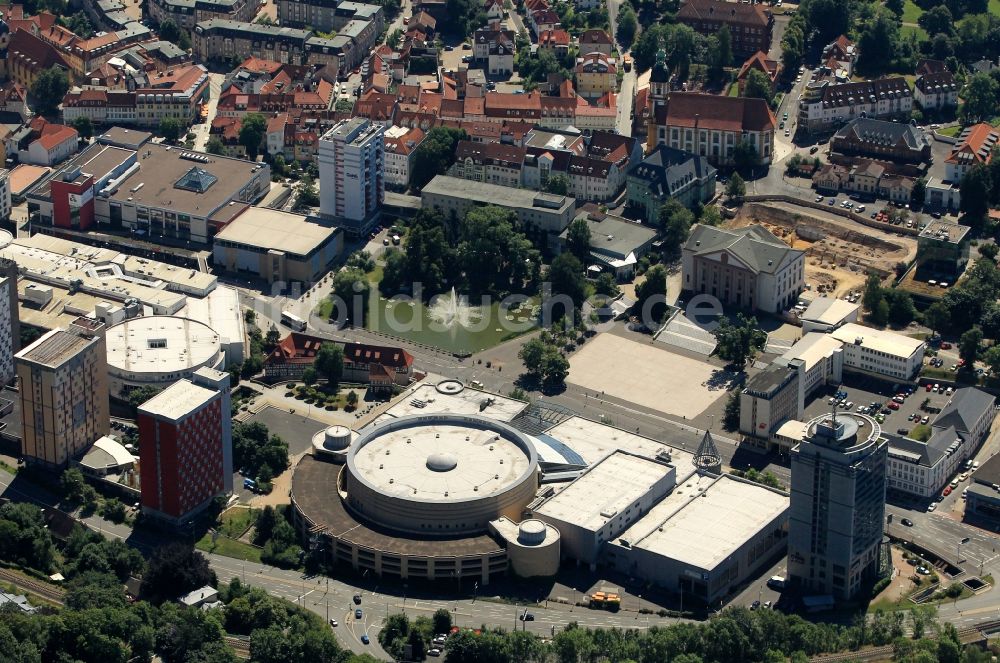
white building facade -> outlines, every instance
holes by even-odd
[[[337,123],[320,138],[318,157],[320,177],[320,204],[322,214],[341,219],[346,230],[358,234],[365,234],[375,225],[384,197],[384,126],[360,117]]]

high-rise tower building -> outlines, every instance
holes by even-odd
[[[22,453],[28,463],[36,463],[55,468],[65,467],[69,461],[110,431],[108,377],[103,323],[81,317],[64,329],[52,330],[15,355],[16,371],[19,382],[23,424]]]
[[[349,233],[360,235],[367,234],[376,223],[384,197],[384,126],[362,118],[354,118],[337,123],[322,136],[319,142],[318,159],[320,178],[320,199],[321,211],[324,215],[337,218]]]
[[[147,401],[138,408],[141,502],[144,513],[178,524],[183,524],[189,517],[207,506],[214,497],[232,491],[232,441],[229,384],[229,374],[203,367],[194,373],[193,380],[181,379]]]
[[[807,593],[828,594],[839,600],[851,600],[878,576],[883,538],[888,444],[876,422],[865,416],[835,412],[812,420],[807,426],[806,437],[791,453],[791,496],[788,545],[789,555],[788,569],[790,578]]]

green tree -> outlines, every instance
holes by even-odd
[[[934,302],[924,313],[924,324],[929,327],[932,331],[939,332],[949,328],[950,324],[950,314],[948,308],[940,302]]]
[[[626,49],[630,48],[634,42],[636,33],[638,29],[638,21],[634,10],[629,2],[623,2],[620,6],[617,16],[616,39],[621,46]]]
[[[881,278],[876,273],[870,273],[866,279],[865,286],[862,297],[862,302],[864,307],[867,311],[872,312],[877,308],[878,304],[884,297],[884,293],[881,282]]]
[[[32,84],[30,90],[34,102],[33,107],[40,114],[49,116],[55,113],[69,89],[69,79],[66,71],[60,67],[54,66],[41,72]]]
[[[439,608],[432,614],[433,630],[434,634],[449,634],[452,626],[452,616],[449,610],[443,608]]]
[[[726,189],[726,195],[731,199],[740,199],[746,195],[746,186],[745,182],[739,173],[734,173],[727,184]]]
[[[149,560],[148,567],[143,575],[140,591],[143,597],[155,603],[176,598],[193,590],[216,582],[215,574],[210,570],[207,559],[190,545],[174,542],[155,548]]]
[[[368,309],[368,302],[371,291],[371,287],[364,272],[356,268],[346,268],[336,273],[332,282],[332,294],[347,306],[347,318],[350,323],[358,327],[363,326]]]
[[[773,93],[770,78],[763,72],[758,69],[751,69],[748,73],[742,96],[748,98],[759,98],[765,100],[768,105],[772,105]]]
[[[343,374],[344,364],[344,355],[343,346],[337,343],[330,342],[323,344],[317,353],[314,365],[317,371],[326,379],[329,386],[332,390],[336,391]]]
[[[638,314],[644,325],[648,328],[654,328],[663,321],[667,310],[666,296],[667,292],[666,271],[663,265],[658,264],[650,268],[645,274],[644,280],[635,287],[636,302],[634,309]]]
[[[595,281],[595,293],[611,297],[617,296],[620,292],[620,289],[613,274],[609,272],[602,272]]]
[[[85,140],[89,140],[93,135],[93,125],[91,119],[87,116],[78,116],[72,123],[73,128],[77,130],[79,137]]]
[[[553,260],[546,274],[546,279],[551,285],[553,295],[565,295],[571,299],[574,310],[578,310],[586,298],[586,284],[583,265],[574,255],[567,253],[562,253]],[[560,306],[557,319],[566,313]]]
[[[712,332],[718,342],[715,353],[721,358],[741,367],[754,357],[757,351],[763,348],[767,335],[760,327],[755,317],[747,317],[741,312],[734,323],[724,316],[720,321],[720,325]]]
[[[889,304],[888,322],[897,327],[904,327],[910,324],[917,316],[917,312],[910,293],[900,290],[891,289],[886,292],[886,298]]]
[[[158,32],[161,39],[165,41],[171,42],[176,44],[180,39],[181,35],[181,30],[173,19],[168,18],[160,22]]]
[[[570,183],[567,177],[565,175],[557,174],[550,176],[546,182],[545,189],[548,193],[559,195],[567,195],[569,190]]]
[[[713,66],[717,73],[721,73],[725,68],[731,66],[733,60],[732,37],[728,25],[724,24],[720,30],[715,35],[715,47],[711,59]]]
[[[162,118],[159,124],[159,132],[163,137],[165,142],[172,143],[176,143],[180,136],[182,131],[182,127],[178,119],[172,116]]]
[[[224,151],[224,145],[221,139],[217,136],[213,135],[208,140],[205,148],[207,153],[215,155],[222,155]]]
[[[353,110],[355,105],[353,100],[349,98],[341,98],[337,100],[335,107],[335,111],[339,113],[351,113]]]
[[[455,151],[459,141],[468,138],[465,130],[446,127],[434,127],[428,133],[424,140],[413,152],[410,180],[411,187],[421,189],[438,174],[444,174],[454,162]]]
[[[973,218],[978,224],[985,217],[989,209],[989,202],[993,185],[989,169],[984,164],[978,164],[967,170],[960,183],[961,211]]]
[[[548,346],[544,355],[542,365],[542,376],[543,386],[547,389],[551,390],[560,388],[564,385],[565,379],[569,371],[569,363],[565,356],[555,346]]]
[[[349,391],[346,398],[347,405],[351,408],[356,408],[359,398],[355,391]]]
[[[983,334],[981,328],[977,325],[966,331],[961,335],[959,342],[959,357],[965,361],[964,369],[968,370],[973,370],[975,361],[978,355],[980,346],[983,339]]]
[[[265,136],[267,122],[263,115],[259,113],[253,112],[243,116],[240,129],[239,138],[239,142],[245,147],[248,156],[251,160],[255,159]]]
[[[579,260],[584,263],[590,260],[591,238],[591,233],[585,217],[580,217],[571,222],[567,230],[566,245],[566,249]]]
[[[918,25],[923,28],[930,35],[936,35],[940,33],[946,34],[951,34],[954,30],[954,19],[951,12],[946,5],[938,5],[929,9],[920,15],[917,21]]]
[[[738,391],[734,391],[729,394],[726,403],[723,420],[723,426],[726,431],[734,431],[739,429],[740,419],[740,395]]]
[[[878,75],[888,70],[895,58],[899,42],[899,28],[898,19],[891,12],[884,10],[877,10],[874,17],[866,22],[862,27],[858,42],[859,46],[858,67],[870,75]]]
[[[318,371],[313,367],[307,367],[303,372],[302,376],[302,380],[305,385],[310,386],[314,385],[318,380]]]
[[[756,147],[751,143],[749,139],[743,139],[734,147],[733,154],[733,163],[738,173],[751,173],[760,163],[760,156]],[[730,179],[731,184],[734,179]]]
[[[307,172],[301,179],[298,187],[298,191],[293,209],[297,212],[301,212],[320,205],[319,195],[313,178]]]
[[[683,245],[687,240],[694,221],[694,214],[686,208],[675,198],[671,198],[660,207],[658,220],[663,233],[663,249],[669,255],[675,255],[679,253]]]
[[[518,356],[524,365],[529,374],[537,377],[542,374],[543,362],[547,345],[540,338],[536,337],[525,342],[519,351]]]
[[[152,385],[145,385],[145,386],[133,389],[127,393],[127,397],[130,409],[134,412],[144,403],[160,393],[161,389]]]
[[[998,92],[1000,85],[990,74],[981,72],[969,77],[961,94],[964,103],[961,109],[961,113],[964,123],[971,124],[988,119],[995,114],[998,103]]]
[[[994,243],[982,243],[978,248],[978,253],[985,258],[996,263],[997,254],[1000,253],[1000,248]]]

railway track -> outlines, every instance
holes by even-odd
[[[249,639],[244,637],[227,635],[224,638],[225,643],[233,649],[237,657],[245,660],[250,658]]]
[[[844,661],[879,661],[892,659],[894,652],[894,648],[891,644],[862,650],[842,652],[817,656],[811,659],[812,663],[836,663]],[[958,629],[959,640],[964,644],[977,641],[982,638],[985,631],[1000,629],[1000,619],[981,623],[974,626]]]
[[[49,601],[62,605],[65,593],[62,589],[47,584],[30,578],[23,575],[7,569],[0,569],[0,581],[8,582],[20,589],[36,595]]]

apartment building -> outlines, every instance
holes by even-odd
[[[646,223],[653,225],[658,224],[660,208],[670,199],[676,199],[689,209],[694,209],[696,205],[707,203],[716,195],[716,169],[710,165],[706,157],[695,155],[663,145],[658,145],[642,161],[628,171],[626,184],[627,194],[627,204],[637,210],[641,210]]]
[[[385,147],[385,186],[401,190],[405,190],[409,185],[414,152],[427,135],[422,129],[393,126],[385,131],[384,139]]]
[[[318,157],[320,177],[320,190],[321,210],[324,215],[340,219],[348,233],[360,235],[367,234],[377,221],[384,196],[384,135],[385,127],[362,118],[351,118],[337,123],[320,138]]]
[[[499,143],[478,143],[462,139],[456,147],[454,163],[449,174],[463,179],[509,187],[518,187],[522,185],[521,173],[525,158],[525,148]]]
[[[872,119],[896,119],[908,121],[912,110],[913,94],[904,77],[891,77],[870,81],[838,84],[829,77],[807,84],[799,101],[798,120],[799,128],[808,132],[822,132],[831,130],[855,118],[863,116]]]
[[[740,393],[740,422],[739,429],[744,441],[763,448],[770,448],[769,444],[773,435],[786,421],[802,419],[804,408],[804,391],[801,389],[805,363],[800,360],[796,360],[787,365],[773,363],[752,378]]]
[[[229,374],[202,367],[194,373],[192,380],[181,379],[146,401],[137,409],[141,487],[141,503],[144,514],[178,525],[186,524],[191,517],[209,505],[216,496],[231,493],[233,489],[233,462],[229,383]]]
[[[71,123],[80,117],[87,117],[96,125],[129,125],[157,129],[164,118],[174,118],[186,125],[193,123],[199,116],[199,107],[209,97],[209,80],[208,73],[204,65],[189,65],[143,75],[137,80],[133,90],[114,90],[98,88],[75,89],[67,93],[63,100],[63,116],[65,122]]]
[[[902,381],[913,380],[921,369],[926,345],[924,341],[886,330],[879,330],[852,323],[848,323],[832,331],[829,335],[843,343],[845,367],[855,371]]]
[[[945,160],[946,180],[957,185],[971,168],[979,164],[987,165],[991,162],[994,148],[1000,143],[1000,130],[986,123],[981,123],[964,128],[960,135],[957,143],[953,146],[949,155]]]
[[[728,27],[734,55],[741,58],[747,57],[758,51],[770,51],[774,18],[762,3],[738,3],[721,0],[688,0],[682,4],[677,12],[677,21],[692,28],[703,35],[710,36],[719,32],[723,26]]]
[[[957,108],[960,86],[952,73],[947,68],[929,73],[918,75],[914,83],[914,99],[924,111],[935,111],[947,108]]]
[[[280,25],[298,28],[309,28],[322,32],[340,32],[345,25],[354,20],[369,21],[374,23],[376,34],[384,29],[385,17],[383,8],[379,5],[347,1],[327,0],[277,0],[277,13]]]
[[[577,93],[586,98],[599,98],[610,93],[614,93],[617,89],[617,80],[616,76],[617,68],[615,60],[601,53],[589,53],[577,58],[575,70],[574,70]]]
[[[195,25],[191,35],[193,52],[196,57],[205,60],[215,60],[229,58],[234,58],[241,61],[250,56],[287,64],[303,64],[306,41],[313,35],[310,31],[281,26],[267,25],[217,18],[199,22]]]
[[[147,6],[149,13],[158,24],[170,18],[182,29],[192,30],[197,23],[216,18],[247,22],[253,21],[260,7],[260,0],[150,0]]]
[[[97,440],[110,432],[108,373],[103,324],[86,318],[79,318],[67,328],[51,330],[15,355],[22,419],[22,454],[26,462],[52,468],[62,468]]]

